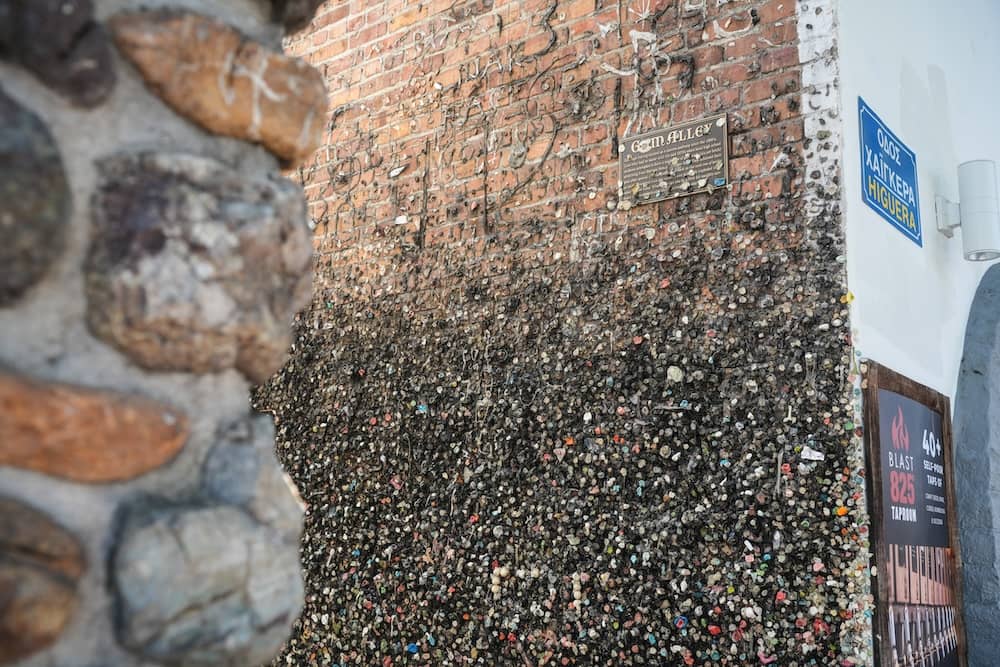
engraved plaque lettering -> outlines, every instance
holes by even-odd
[[[728,184],[728,135],[727,116],[723,115],[701,119],[625,138],[619,148],[621,179],[619,183],[621,200],[638,205],[715,190]]]

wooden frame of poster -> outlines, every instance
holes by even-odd
[[[913,664],[929,667],[967,667],[967,648],[962,598],[962,565],[957,526],[950,402],[946,396],[867,359],[862,381],[868,506],[871,522],[871,543],[877,569],[871,585],[875,596],[874,641],[875,667],[902,667]],[[927,423],[931,423],[913,447],[907,422]],[[935,424],[940,428],[940,437],[933,433]],[[938,494],[934,483],[944,484]],[[917,500],[916,488],[923,492]]]

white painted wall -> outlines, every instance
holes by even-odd
[[[936,193],[958,201],[957,165],[967,160],[1000,158],[1000,0],[841,0],[839,12],[839,39],[844,141],[843,169],[846,224],[848,284],[855,296],[851,314],[856,344],[861,354],[954,398],[969,308],[980,278],[990,263],[972,263],[962,259],[961,231],[950,241],[936,231],[934,201]],[[920,210],[925,246],[918,247],[862,202],[857,105],[859,95],[917,155]]]

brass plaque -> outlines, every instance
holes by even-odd
[[[621,179],[619,183],[621,200],[639,205],[713,190],[728,185],[728,133],[727,116],[723,114],[628,137],[619,147]]]

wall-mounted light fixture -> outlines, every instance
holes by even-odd
[[[988,261],[1000,258],[1000,199],[998,195],[995,162],[990,160],[975,160],[960,164],[958,168],[959,188],[959,203],[952,202],[941,196],[935,198],[936,221],[939,232],[951,239],[956,227],[961,227],[962,231],[964,258],[970,261]]]

